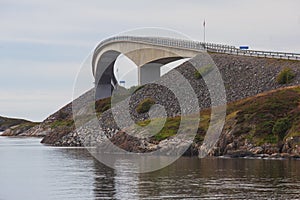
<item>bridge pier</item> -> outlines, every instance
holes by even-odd
[[[138,84],[141,85],[142,85],[153,82],[159,79],[160,77],[160,69],[163,65],[159,63],[148,63],[138,68]]]
[[[101,63],[98,63],[105,67],[101,68],[99,68],[96,73],[97,74],[95,82],[95,90],[96,88],[95,95],[95,99],[97,100],[106,98],[111,96],[115,86],[117,84],[117,80],[116,79],[113,71],[115,62],[117,55],[118,54],[112,55],[112,54],[99,62]]]
[[[111,84],[98,84],[96,87],[95,99],[97,100],[106,98],[112,96],[112,92],[113,88]]]

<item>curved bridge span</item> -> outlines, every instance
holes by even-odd
[[[149,83],[159,79],[160,75],[160,67],[174,61],[185,58],[191,58],[202,52],[214,52],[238,55],[274,58],[296,60],[300,60],[300,54],[280,52],[261,51],[249,50],[241,50],[233,46],[210,43],[205,43],[197,41],[160,37],[146,37],[124,36],[115,36],[107,39],[103,41],[95,48],[92,60],[92,71],[95,79],[96,95],[96,99],[105,98],[111,96],[113,90],[117,83],[114,73],[114,65],[116,60],[120,54],[123,54],[133,61],[138,67],[138,84],[141,85]]]

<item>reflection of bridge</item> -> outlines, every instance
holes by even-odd
[[[184,58],[191,58],[204,51],[240,55],[262,57],[286,59],[300,60],[300,54],[277,52],[273,52],[249,50],[241,50],[233,46],[199,42],[190,40],[176,39],[160,37],[146,37],[124,36],[116,36],[102,41],[95,49],[92,62],[93,74],[95,78],[96,87],[96,98],[98,99],[111,96],[112,91],[117,83],[114,73],[114,64],[117,58],[121,54],[123,54],[133,61],[138,67],[138,84],[141,85],[157,80],[160,76],[160,67],[168,63]]]

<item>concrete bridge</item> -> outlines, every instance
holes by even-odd
[[[141,85],[149,83],[159,79],[160,75],[160,67],[174,61],[185,58],[191,58],[202,52],[208,51],[209,52],[214,52],[238,55],[287,59],[300,60],[300,54],[280,52],[273,52],[249,50],[241,50],[233,46],[209,43],[204,43],[196,41],[159,37],[145,37],[123,36],[116,36],[102,41],[96,48],[93,55],[92,64],[92,71],[95,79],[96,95],[96,99],[106,98],[112,95],[112,91],[118,83],[114,74],[114,65],[117,58],[120,54],[123,54],[133,61],[138,66],[138,84]]]

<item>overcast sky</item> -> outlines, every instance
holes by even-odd
[[[207,41],[233,45],[249,45],[252,49],[296,52],[300,53],[300,1],[294,0],[284,0],[280,1],[272,0],[209,0],[205,1],[197,0],[137,0],[115,1],[91,0],[87,1],[79,0],[0,0],[0,67],[1,71],[0,88],[1,95],[0,100],[0,116],[20,117],[36,121],[40,121],[67,103],[71,101],[74,80],[81,64],[101,40],[117,33],[131,29],[142,27],[158,27],[172,29],[183,33],[196,40],[203,40],[203,20],[206,19]]]

